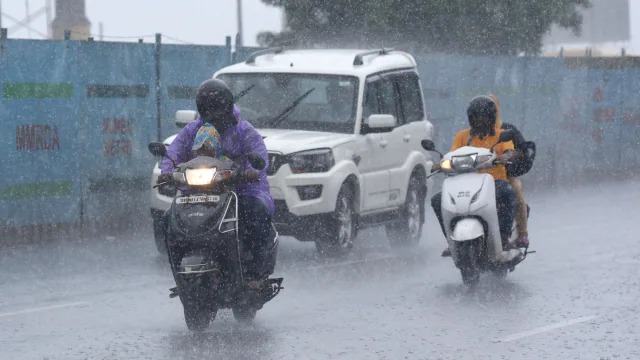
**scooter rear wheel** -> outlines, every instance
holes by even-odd
[[[250,307],[233,307],[232,310],[235,319],[239,322],[244,323],[248,323],[252,322],[255,318],[257,313],[257,309]]]

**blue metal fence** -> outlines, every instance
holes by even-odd
[[[67,222],[90,219],[115,219],[125,214],[146,213],[150,171],[155,161],[145,148],[149,142],[176,133],[173,116],[176,110],[193,108],[193,95],[198,84],[219,69],[237,60],[241,61],[254,49],[244,48],[232,54],[229,46],[161,45],[157,44],[60,41],[40,41],[0,39],[0,152],[0,225],[13,226]],[[469,99],[479,93],[496,93],[501,100],[503,120],[519,125],[527,137],[537,141],[539,153],[536,166],[527,178],[547,183],[575,178],[591,170],[639,169],[640,105],[640,66],[585,66],[578,61],[572,63],[561,59],[497,57],[467,57],[417,54],[429,118],[435,125],[438,148],[448,148],[455,131],[466,127],[465,107]]]

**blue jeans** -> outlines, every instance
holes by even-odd
[[[496,180],[495,183],[496,205],[497,209],[500,232],[503,246],[506,245],[511,234],[514,219],[517,205],[517,201],[515,191],[509,182],[505,180]],[[438,219],[443,233],[446,239],[446,234],[443,221],[441,206],[442,193],[436,193],[431,200],[431,204]]]

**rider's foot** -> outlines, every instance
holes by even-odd
[[[518,236],[518,237],[515,241],[515,245],[519,248],[528,248],[529,246],[529,240],[527,235],[526,234],[522,234]]]
[[[441,257],[450,257],[452,256],[451,251],[449,247],[448,247],[442,252]]]
[[[256,280],[249,280],[245,282],[245,284],[246,288],[256,290],[260,288],[261,282],[262,281]]]

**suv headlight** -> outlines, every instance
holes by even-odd
[[[211,183],[214,178],[216,174],[217,170],[216,168],[208,168],[204,169],[186,169],[185,174],[186,181],[188,185],[197,186],[207,185]]]
[[[288,156],[288,162],[294,174],[326,172],[332,168],[335,163],[334,157],[331,149],[318,149],[316,150],[304,151],[292,154]]]

